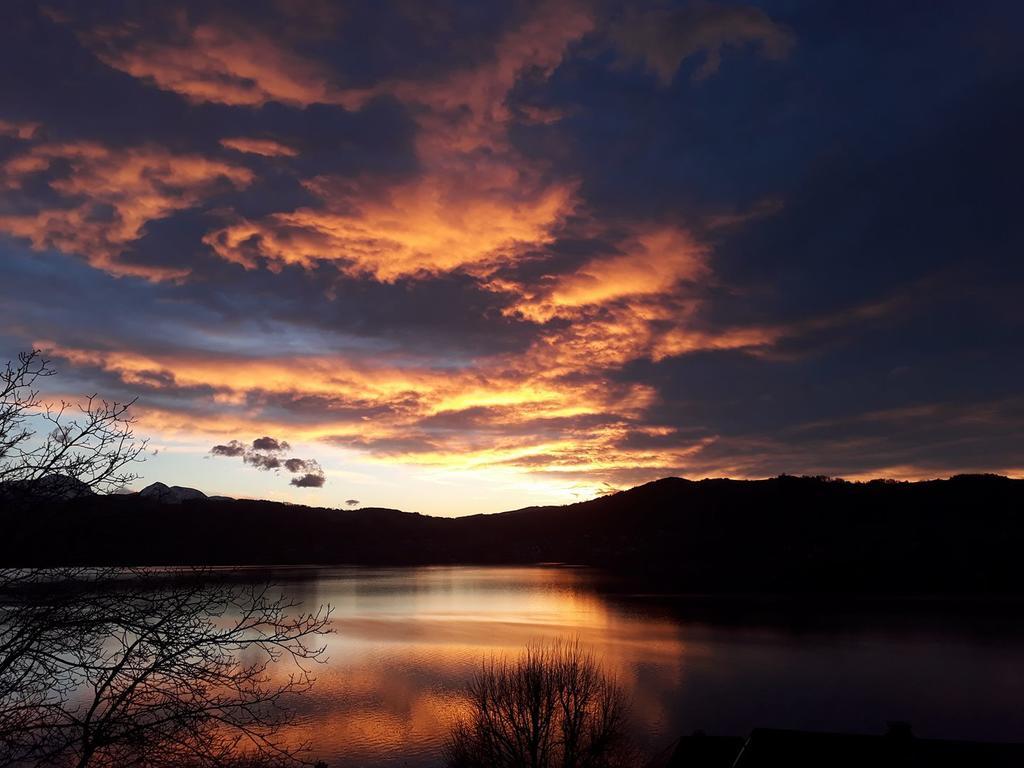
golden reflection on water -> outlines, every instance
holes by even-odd
[[[611,597],[597,588],[601,578],[590,570],[554,567],[506,568],[438,567],[397,569],[333,569],[305,571],[287,582],[286,594],[309,607],[329,602],[334,608],[334,634],[327,639],[329,662],[320,668],[317,686],[294,703],[306,722],[286,735],[294,741],[308,740],[331,768],[421,768],[439,765],[440,745],[460,705],[463,686],[482,660],[492,654],[516,653],[531,640],[578,637],[615,674],[632,698],[634,732],[650,755],[697,728],[728,735],[742,735],[757,727],[878,733],[887,720],[912,721],[915,733],[926,737],[1020,741],[1024,728],[1024,634],[991,635],[986,623],[951,626],[947,616],[867,614],[841,621],[826,612],[817,624],[812,606],[801,615],[811,623],[788,625],[792,617],[762,622],[745,618],[737,623],[635,595]]]
[[[432,568],[410,569],[339,569],[321,572],[317,581],[289,585],[289,592],[307,604],[329,603],[334,610],[333,633],[327,640],[328,665],[319,668],[317,685],[299,704],[307,723],[288,735],[295,740],[308,739],[329,765],[434,765],[441,742],[460,705],[460,691],[480,662],[491,654],[516,653],[533,639],[576,638],[589,647],[632,696],[635,717],[656,743],[663,733],[666,744],[674,738],[664,703],[682,682],[684,647],[678,624],[615,610],[586,586],[585,573],[571,568]]]

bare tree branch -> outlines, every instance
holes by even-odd
[[[519,658],[492,658],[486,661],[467,686],[468,714],[455,723],[445,747],[446,764],[451,768],[624,768],[638,764],[638,756],[627,735],[627,701],[620,686],[603,672],[596,659],[577,642],[556,642],[549,644],[530,644]]]
[[[313,668],[323,657],[322,635],[328,631],[329,608],[306,613],[271,586],[238,585],[211,571],[195,570],[171,575],[138,569],[0,569],[0,766],[55,765],[81,768],[183,766],[282,766],[301,762],[307,746],[282,740],[282,728],[295,720],[287,700],[308,690],[314,681]],[[130,410],[136,401],[112,402],[90,395],[80,403],[44,403],[37,385],[55,371],[39,350],[32,350],[0,369],[0,503],[26,505],[87,490],[110,493],[138,478],[127,468],[142,457],[147,442],[135,438]]]
[[[110,492],[122,488],[139,477],[127,468],[143,458],[147,441],[134,438],[134,420],[130,410],[137,400],[122,402],[103,400],[93,393],[78,404],[66,402],[48,403],[42,401],[38,386],[41,380],[56,374],[51,363],[39,350],[19,354],[18,360],[8,362],[0,373],[0,489],[5,497],[39,497],[48,493],[59,496],[77,488],[86,488],[98,492]]]
[[[301,764],[309,746],[282,740],[282,730],[297,720],[288,700],[313,686],[315,665],[323,662],[323,635],[329,631],[329,608],[306,613],[274,587],[232,583],[213,571],[192,570],[171,575],[136,569],[66,569],[58,571],[0,569],[0,765],[135,766],[205,766]]]

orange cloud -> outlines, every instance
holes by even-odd
[[[456,72],[438,81],[425,83],[406,81],[381,84],[375,91],[391,94],[404,102],[424,106],[428,111],[419,118],[425,130],[420,139],[422,153],[470,152],[479,148],[505,149],[505,129],[512,116],[506,98],[525,70],[537,77],[548,77],[562,61],[568,46],[593,29],[595,22],[589,9],[581,3],[551,1],[542,5],[520,27],[509,32],[497,44],[492,58],[478,67]]]
[[[0,119],[0,136],[25,140],[31,139],[36,131],[41,125],[37,122],[11,121]]]
[[[387,94],[417,108],[418,135],[415,143],[423,171],[417,178],[382,191],[365,182],[321,177],[307,180],[306,187],[320,195],[322,206],[277,213],[258,221],[240,220],[207,236],[204,240],[223,258],[254,269],[264,263],[273,269],[290,263],[309,267],[319,262],[335,262],[350,274],[372,275],[383,282],[421,273],[440,273],[462,268],[486,275],[494,265],[514,261],[525,250],[552,242],[554,229],[576,208],[576,183],[571,180],[551,181],[544,169],[508,146],[507,129],[511,116],[506,97],[524,71],[549,74],[561,60],[568,45],[590,29],[593,22],[585,11],[571,3],[551,3],[497,43],[492,58],[478,67],[453,73],[434,82],[391,81],[343,98],[354,106],[374,95]]]
[[[654,390],[643,384],[611,385],[597,377],[564,378],[559,371],[547,371],[530,359],[482,360],[461,369],[445,370],[314,356],[266,359],[187,354],[144,354],[128,350],[100,350],[71,347],[40,340],[36,344],[72,364],[99,369],[117,377],[128,389],[163,390],[165,400],[179,390],[208,386],[211,392],[198,407],[212,411],[209,419],[189,412],[197,406],[193,399],[174,407],[142,406],[145,428],[163,432],[231,434],[256,428],[287,433],[295,440],[324,440],[388,460],[456,468],[469,468],[522,463],[536,456],[561,455],[576,449],[596,466],[609,445],[654,402]],[[315,422],[302,424],[280,417],[282,403],[316,397],[323,405]],[[479,413],[478,418],[454,430],[431,422],[465,413]],[[269,399],[276,406],[266,410],[259,404]]]
[[[290,263],[310,267],[321,261],[334,262],[349,274],[371,275],[384,282],[419,273],[438,273],[466,267],[483,267],[514,260],[521,249],[551,242],[550,230],[566,216],[573,206],[573,184],[544,184],[527,168],[516,171],[479,162],[473,172],[463,176],[445,173],[428,174],[412,182],[382,192],[317,178],[307,186],[323,191],[326,209],[306,208],[274,214],[260,221],[239,220],[203,238],[223,259],[254,268],[264,262],[273,269]]]
[[[805,326],[725,329],[714,332],[694,328],[695,320],[657,296],[644,300],[579,309],[589,313],[546,328],[525,352],[480,357],[443,370],[422,362],[376,354],[372,356],[309,355],[262,358],[209,352],[140,352],[130,349],[85,349],[37,340],[36,345],[80,367],[98,369],[119,380],[127,391],[142,392],[140,428],[157,435],[234,437],[240,434],[286,434],[295,441],[324,443],[358,456],[362,463],[404,464],[447,471],[479,473],[510,472],[563,484],[604,478],[616,482],[639,482],[672,472],[762,476],[761,457],[769,453],[784,464],[780,444],[742,445],[726,465],[717,446],[721,438],[698,429],[689,435],[674,425],[651,420],[659,400],[657,390],[647,383],[614,381],[607,372],[639,358],[659,359],[703,350],[746,349],[759,353],[788,336],[805,332]],[[842,322],[838,317],[815,320],[815,327]],[[197,399],[196,389],[209,391]]]
[[[96,29],[82,35],[83,42],[107,65],[148,82],[163,90],[175,92],[194,102],[213,102],[231,105],[258,106],[273,101],[303,106],[314,103],[337,101],[327,71],[319,65],[288,50],[275,39],[236,20],[229,23],[191,25],[180,15],[168,20],[173,36],[166,42],[146,39],[131,25]]]
[[[0,214],[0,231],[28,240],[36,250],[51,248],[84,256],[92,265],[116,275],[139,275],[155,280],[182,276],[185,270],[142,264],[128,264],[118,259],[128,245],[142,236],[146,224],[192,207],[221,187],[246,187],[254,178],[248,169],[193,154],[174,154],[160,147],[147,146],[116,150],[91,141],[56,144],[37,144],[0,165],[0,189],[10,192],[18,190],[36,174],[53,175],[45,180],[49,188],[63,199],[60,203],[30,212]]]
[[[729,328],[713,333],[682,328],[674,328],[657,338],[650,352],[650,358],[656,361],[669,357],[673,357],[698,351],[743,349],[752,350],[769,346],[777,341],[785,334],[780,328],[770,328],[750,327],[748,328]]]
[[[685,230],[668,226],[640,232],[622,243],[617,254],[594,258],[573,272],[554,279],[538,294],[519,304],[515,310],[528,317],[543,321],[564,314],[573,315],[577,308],[601,304],[628,297],[650,296],[668,292],[683,280],[695,281],[710,274],[706,262],[707,248],[698,243]]]
[[[268,157],[293,157],[299,154],[297,150],[278,141],[267,139],[244,137],[222,138],[219,143],[225,147],[243,153],[248,153]]]
[[[220,258],[253,269],[332,264],[345,274],[385,281],[461,271],[475,276],[483,287],[513,298],[507,314],[537,323],[536,337],[526,351],[462,361],[459,368],[434,369],[421,362],[308,355],[274,359],[235,356],[57,348],[56,353],[78,365],[96,367],[130,387],[160,390],[161,406],[144,406],[146,428],[167,432],[286,433],[295,440],[321,440],[362,454],[367,461],[403,462],[468,471],[501,468],[569,477],[650,471],[686,465],[714,438],[703,436],[671,442],[672,428],[645,422],[658,397],[651,385],[614,383],[606,373],[634,360],[666,357],[707,349],[761,349],[783,336],[783,329],[736,328],[713,332],[698,327],[700,286],[712,280],[708,247],[685,228],[669,223],[619,223],[614,252],[594,257],[571,272],[521,282],[500,269],[543,254],[570,217],[607,241],[604,225],[593,221],[579,200],[579,184],[515,149],[508,128],[525,113],[510,106],[510,95],[522,77],[549,78],[572,47],[595,28],[591,11],[585,4],[552,0],[496,42],[491,53],[476,65],[431,79],[388,80],[357,91],[338,86],[321,66],[241,24],[209,23],[193,27],[177,19],[166,41],[148,40],[122,29],[94,31],[82,39],[109,65],[193,101],[255,106],[274,100],[297,106],[328,102],[354,109],[381,95],[402,102],[416,123],[417,175],[394,183],[324,174],[301,180],[316,203],[251,219],[237,216],[202,239]],[[73,229],[67,213],[22,225],[34,246],[87,250],[93,263],[115,271],[117,255],[152,220],[197,203],[216,182],[245,187],[252,172],[224,163],[192,164],[192,174],[179,178],[148,159],[99,153],[77,160],[64,194],[115,207],[117,224],[91,225],[83,202]],[[226,149],[269,157],[295,156],[296,150],[273,139],[236,136],[220,140]],[[7,172],[13,183],[50,168],[51,157],[32,151],[12,160]],[[662,429],[668,440],[654,449],[622,447],[628,434]],[[288,404],[308,399],[322,403],[315,420],[288,419]],[[205,403],[175,402],[175,391],[205,387],[211,392]],[[557,120],[555,113],[527,107],[524,118],[532,122]],[[198,420],[190,410],[199,407],[212,412]]]
[[[370,275],[386,281],[409,275],[467,269],[486,274],[494,264],[516,259],[521,251],[550,243],[553,231],[576,207],[574,180],[550,180],[547,170],[510,148],[506,133],[512,116],[507,100],[518,79],[527,71],[533,76],[547,76],[559,65],[568,46],[592,29],[595,21],[583,3],[551,0],[497,42],[491,56],[481,64],[429,80],[388,80],[358,90],[338,86],[326,68],[239,20],[220,18],[194,25],[185,14],[168,14],[158,39],[129,25],[95,28],[79,34],[84,43],[108,65],[193,101],[255,106],[274,101],[300,106],[328,102],[358,109],[375,96],[389,96],[411,107],[419,128],[416,145],[422,171],[416,179],[382,190],[367,182],[323,177],[305,180],[306,186],[321,196],[322,205],[280,212],[256,221],[238,219],[204,239],[222,258],[251,267],[336,262],[349,274]],[[269,156],[291,156],[295,150],[272,140],[230,136],[220,143],[232,150]]]

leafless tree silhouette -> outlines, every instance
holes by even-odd
[[[638,756],[627,735],[627,700],[620,686],[602,670],[592,654],[575,641],[529,645],[517,659],[491,657],[467,685],[468,714],[455,723],[444,748],[448,768],[622,768],[638,765]]]
[[[136,400],[119,402],[100,399],[94,394],[77,403],[66,402],[46,403],[41,399],[38,387],[42,380],[54,375],[56,371],[39,350],[19,354],[17,361],[9,361],[0,371],[0,485],[8,498],[30,485],[33,496],[48,492],[60,495],[75,486],[105,492],[119,489],[137,478],[127,467],[142,457],[147,441],[135,439],[130,411]],[[32,425],[36,419],[47,432],[40,437]]]
[[[328,631],[329,608],[295,613],[299,606],[268,585],[238,584],[210,571],[158,573],[134,569],[64,569],[56,571],[0,569],[0,765],[94,766],[275,766],[301,763],[309,746],[283,740],[282,729],[296,720],[288,699],[309,689],[314,680],[312,668],[323,657],[322,635]]]
[[[209,766],[273,766],[300,763],[307,745],[285,742],[280,733],[295,718],[287,700],[313,685],[312,667],[324,654],[318,639],[328,630],[329,608],[295,613],[298,606],[269,585],[238,584],[214,572],[195,569],[171,574],[137,569],[0,569],[0,766]],[[135,439],[130,409],[135,401],[109,402],[90,395],[81,404],[42,402],[37,385],[56,371],[36,349],[0,368],[0,502],[8,505],[94,490],[105,493],[120,488],[138,477],[127,468],[143,454],[146,443]],[[48,428],[42,437],[32,426],[38,419]]]

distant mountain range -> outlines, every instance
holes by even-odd
[[[383,508],[329,509],[262,501],[208,498],[198,490],[155,484],[136,494],[100,496],[89,493],[43,494],[31,504],[0,510],[0,565],[112,564],[132,565],[350,564],[405,565],[465,563],[508,564],[559,562],[598,566],[657,581],[662,586],[693,591],[758,592],[762,591],[977,592],[1024,593],[1024,481],[992,475],[965,475],[943,480],[910,483],[885,481],[863,483],[786,476],[759,481],[663,479],[603,498],[565,506],[533,507],[497,514],[445,519]]]

